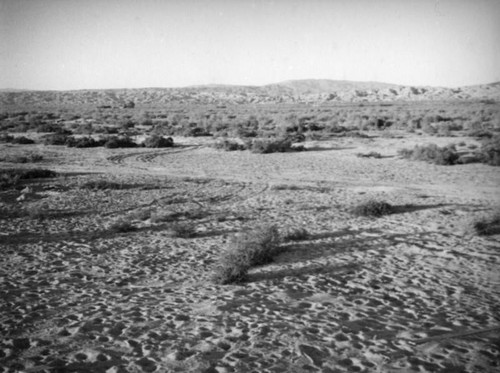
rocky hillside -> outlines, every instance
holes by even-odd
[[[0,107],[5,108],[14,106],[95,105],[123,106],[127,102],[132,101],[140,105],[189,104],[221,104],[234,103],[238,104],[259,103],[305,103],[399,101],[456,100],[500,100],[500,82],[489,84],[454,88],[402,86],[383,83],[324,80],[295,80],[262,86],[246,86],[212,85],[177,88],[110,89],[106,90],[46,91],[0,91]]]

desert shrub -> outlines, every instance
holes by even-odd
[[[494,166],[500,166],[500,135],[497,135],[490,140],[484,142],[479,150],[478,155],[479,160],[483,163]]]
[[[357,153],[356,156],[362,158],[378,158],[376,159],[382,158],[382,155],[380,153],[372,151],[373,152],[365,153]]]
[[[18,137],[14,137],[11,143],[16,144],[34,144],[35,142],[35,141],[26,137],[22,136]]]
[[[39,162],[43,160],[43,156],[39,154],[33,153],[29,153],[31,154],[23,155],[7,155],[4,157],[0,157],[0,161],[2,162],[17,163],[34,163]]]
[[[196,230],[194,226],[190,224],[186,223],[177,223],[171,225],[169,230],[170,230],[172,237],[185,238],[191,238],[195,236],[196,234]]]
[[[203,128],[199,127],[190,127],[192,128],[187,128],[183,133],[184,136],[189,137],[197,137],[208,136],[212,136],[212,134],[207,131]]]
[[[242,127],[238,127],[236,130],[236,136],[242,138],[254,138],[258,136],[258,132],[254,129],[244,128]]]
[[[134,101],[130,100],[128,101],[127,102],[123,104],[123,108],[135,108],[135,104]]]
[[[137,229],[130,221],[123,218],[119,218],[114,221],[109,225],[108,230],[115,233],[122,233],[129,232],[133,231]]]
[[[481,129],[477,129],[475,130],[467,131],[466,136],[471,137],[473,137],[479,139],[489,139],[493,138],[494,134],[490,131]]]
[[[174,221],[180,216],[175,213],[170,213],[154,212],[156,213],[152,213],[150,217],[150,221],[153,223],[170,222]]]
[[[1,134],[0,137],[0,142],[3,143],[11,143],[13,141],[14,137],[10,135],[6,134]]]
[[[460,157],[456,150],[455,146],[451,145],[446,147],[439,147],[434,144],[432,144],[421,146],[416,146],[412,149],[402,149],[397,153],[404,158],[414,160],[420,160],[439,165],[452,165],[457,164]]]
[[[67,147],[84,148],[99,147],[104,145],[105,141],[106,140],[96,140],[91,137],[79,137],[81,138],[68,137],[66,143]]]
[[[20,175],[20,179],[27,180],[25,179],[47,178],[52,178],[57,176],[57,173],[51,170],[45,169],[29,169],[25,170],[9,170],[16,174]]]
[[[19,183],[20,177],[21,176],[12,173],[2,172],[0,172],[0,190],[5,190],[11,188],[15,186]]]
[[[246,146],[236,141],[227,139],[222,139],[224,140],[218,141],[212,146],[216,149],[222,149],[226,151],[233,151],[246,150]]]
[[[130,213],[128,216],[130,219],[134,220],[138,220],[143,221],[149,219],[152,215],[152,211],[149,209],[142,209]]]
[[[390,214],[394,212],[393,206],[386,202],[371,199],[353,207],[350,211],[355,215],[359,216],[374,217],[378,217]]]
[[[58,146],[62,145],[66,145],[67,141],[68,141],[69,137],[68,135],[60,134],[53,134],[49,135],[43,136],[43,141],[44,145],[58,145]]]
[[[8,170],[0,170],[0,189],[2,190],[14,187],[22,180],[40,178],[50,178],[55,177],[58,175],[53,171],[45,169],[29,169],[25,170],[17,169],[10,169]]]
[[[119,132],[119,128],[112,126],[104,126],[106,127],[102,127],[104,133],[109,134],[118,134]]]
[[[292,147],[292,140],[288,138],[281,139],[256,139],[252,141],[249,147],[251,149],[252,153],[265,154],[279,152],[283,152],[300,151],[305,150],[303,146],[296,147]]]
[[[216,284],[226,284],[242,282],[247,278],[248,270],[253,266],[265,264],[271,261],[278,252],[280,241],[279,232],[275,226],[267,227],[260,227],[241,233],[233,238],[229,244],[229,247],[222,253],[214,270],[213,279]]]
[[[490,216],[481,218],[473,222],[472,226],[474,231],[478,235],[489,235],[500,234],[500,211],[497,211]]]
[[[112,136],[108,138],[104,144],[105,148],[127,148],[136,147],[137,145],[130,137],[126,136]]]
[[[5,134],[0,136],[0,142],[4,143],[21,144],[33,144],[36,142],[35,141],[24,136],[16,137],[9,135]]]
[[[27,216],[31,219],[44,220],[50,217],[50,213],[45,206],[40,206],[36,205],[38,206],[33,206],[29,207],[24,210],[25,215]]]
[[[124,189],[125,185],[121,183],[114,182],[106,180],[92,180],[84,183],[79,186],[80,189],[95,190],[117,190]]]
[[[174,146],[174,142],[172,138],[170,137],[166,138],[162,136],[157,135],[153,135],[145,139],[143,145],[148,148],[161,148],[172,147]]]
[[[63,131],[62,127],[58,124],[52,123],[43,123],[38,125],[37,124],[36,132],[41,133],[45,132],[50,133],[60,133]]]
[[[288,231],[284,237],[284,240],[289,240],[296,241],[307,240],[310,236],[309,231],[308,233],[307,229],[300,227],[302,228],[295,228]]]

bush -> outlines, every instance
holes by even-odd
[[[68,137],[66,144],[68,147],[83,148],[99,147],[104,145],[105,141],[106,140],[96,140],[91,137],[82,137],[80,138]]]
[[[356,156],[362,158],[378,158],[376,159],[382,158],[382,155],[380,153],[372,151],[373,152],[365,153],[357,153]]]
[[[53,134],[51,135],[47,135],[43,137],[42,136],[44,145],[55,145],[59,146],[62,145],[66,145],[67,142],[70,137],[68,135],[60,134]]]
[[[402,149],[397,153],[404,158],[414,160],[420,160],[439,165],[452,165],[457,164],[460,157],[456,150],[455,146],[451,145],[446,147],[439,147],[434,144],[432,144],[421,146],[416,146],[412,149]]]
[[[221,141],[218,141],[212,146],[216,149],[222,149],[226,151],[233,151],[246,150],[246,146],[243,144],[241,144],[236,141],[232,140],[225,139]]]
[[[19,144],[33,144],[36,142],[35,141],[24,136],[16,137],[9,135],[0,135],[0,142],[6,143]]]
[[[162,136],[157,135],[153,135],[145,139],[143,145],[148,148],[161,148],[172,147],[174,146],[174,142],[172,138],[171,137],[165,138]]]
[[[187,223],[176,223],[178,224],[174,224],[170,227],[170,231],[172,235],[172,237],[185,238],[191,238],[195,236],[196,232],[195,227]]]
[[[0,142],[3,143],[11,143],[13,141],[14,137],[10,135],[6,134],[2,134],[1,136],[0,134]]]
[[[19,182],[21,180],[40,178],[50,178],[55,177],[58,175],[53,171],[45,169],[31,169],[25,170],[13,169],[8,170],[0,170],[0,189],[5,189],[10,188],[16,186]]]
[[[354,214],[359,216],[374,217],[378,217],[390,214],[394,212],[393,206],[386,202],[382,201],[373,200],[369,200],[362,203],[352,208],[351,211]]]
[[[472,130],[467,133],[466,136],[471,137],[473,137],[479,139],[490,139],[494,137],[494,135],[491,131],[480,129],[475,129],[477,130]]]
[[[490,140],[484,142],[479,150],[478,158],[479,158],[481,162],[489,165],[496,166],[500,166],[500,135],[497,135]]]
[[[36,132],[41,133],[45,132],[50,133],[61,133],[63,132],[63,128],[58,124],[52,123],[43,123],[38,125],[37,124]]]
[[[500,234],[500,211],[495,212],[495,213],[488,217],[483,218],[478,220],[473,223],[473,228],[476,234],[481,235],[489,235]]]
[[[206,136],[208,137],[213,135],[201,127],[192,127],[194,128],[189,128],[184,131],[183,135],[187,137],[199,137]]]
[[[277,253],[280,241],[279,232],[275,226],[268,227],[266,226],[244,232],[236,236],[231,240],[230,245],[221,255],[218,263],[215,268],[213,278],[214,282],[218,284],[226,284],[242,282],[247,278],[248,270],[253,266],[269,263]]]
[[[38,154],[30,153],[32,154],[24,155],[6,155],[5,157],[1,158],[0,159],[1,162],[18,163],[32,163],[39,162],[43,160],[43,156],[39,154]]]
[[[135,108],[135,104],[134,101],[130,100],[124,104],[123,107],[124,108]]]
[[[292,141],[289,139],[279,139],[275,140],[271,139],[255,139],[251,144],[251,149],[252,153],[265,154],[279,152],[286,152],[293,151],[292,145]]]
[[[126,220],[123,218],[119,218],[113,222],[109,225],[109,229],[111,232],[118,233],[122,233],[129,232],[133,231],[137,229],[130,221]]]
[[[120,183],[113,182],[106,180],[94,180],[83,183],[81,186],[80,184],[80,189],[95,190],[117,190],[124,189],[124,185]]]
[[[111,136],[105,141],[104,146],[107,148],[127,148],[136,147],[137,145],[130,137],[126,136]]]
[[[22,136],[18,137],[14,137],[12,141],[10,141],[14,144],[34,144],[35,142],[35,141],[26,137]]]
[[[310,236],[309,232],[304,228],[294,228],[296,229],[292,229],[288,232],[287,233],[284,238],[286,240],[299,241],[303,240],[307,240]]]

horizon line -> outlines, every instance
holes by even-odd
[[[348,80],[342,79],[340,80],[334,79],[312,78],[310,79],[307,78],[303,79],[290,79],[277,82],[257,85],[258,84],[249,84],[213,83],[170,86],[145,86],[141,87],[97,88],[80,88],[58,89],[42,89],[20,88],[0,88],[0,93],[5,92],[59,92],[82,91],[97,91],[120,90],[132,90],[155,89],[181,89],[192,88],[215,87],[251,87],[256,88],[283,84],[291,82],[312,81],[347,82],[345,83],[365,83],[391,85],[401,87],[435,88],[453,89],[496,84],[500,82],[500,81],[495,81],[487,83],[479,83],[467,85],[451,86],[418,85],[410,84],[402,84],[377,81],[368,81]]]

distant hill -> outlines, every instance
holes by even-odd
[[[0,90],[0,108],[52,106],[87,105],[120,107],[130,100],[139,105],[198,104],[241,104],[290,103],[323,103],[395,101],[462,100],[500,100],[500,82],[488,84],[454,88],[405,86],[383,83],[328,80],[293,80],[261,86],[215,85],[194,86],[178,88],[107,89],[101,90],[46,91]]]

